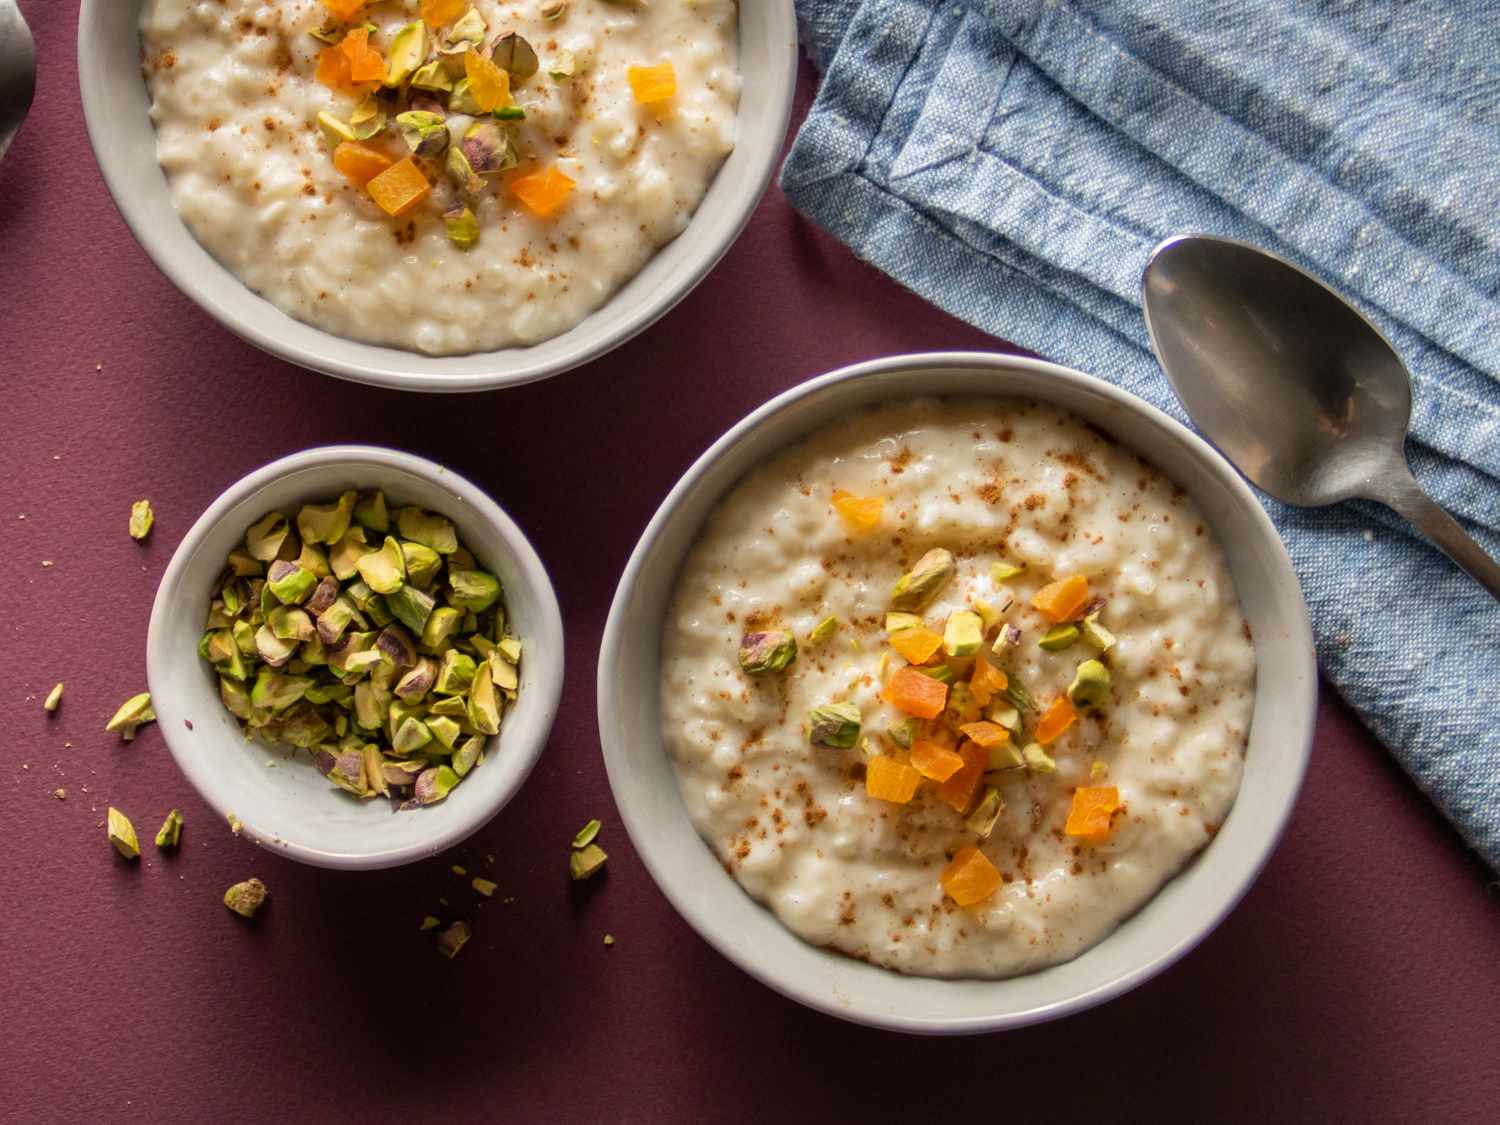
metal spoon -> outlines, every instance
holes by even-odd
[[[0,0],[0,157],[4,156],[28,112],[35,91],[36,59],[34,42],[28,26],[13,0]]]
[[[1280,257],[1246,244],[1207,236],[1180,236],[1165,241],[1153,252],[1142,277],[1143,308],[1154,351],[1178,397],[1195,424],[1255,486],[1287,504],[1313,508],[1356,497],[1379,500],[1409,520],[1492,595],[1500,600],[1500,566],[1415,482],[1403,451],[1411,409],[1410,375],[1383,334],[1338,294]]]

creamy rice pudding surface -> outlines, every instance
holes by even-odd
[[[736,0],[476,0],[472,6],[448,0],[329,0],[147,0],[142,19],[143,52],[161,160],[177,209],[200,242],[248,286],[300,320],[348,338],[435,354],[461,353],[538,342],[571,328],[643,267],[656,250],[683,230],[733,143],[738,90]],[[397,35],[412,24],[423,24],[423,62],[441,65],[422,79],[432,88],[464,82],[469,47],[491,62],[503,36],[514,31],[536,55],[535,73],[507,53],[509,94],[497,111],[454,99],[453,91],[398,84],[318,81],[350,32],[364,36],[389,78],[399,77]],[[381,208],[358,160],[344,161],[354,180],[334,166],[334,147],[347,141],[411,163],[432,188],[417,206],[393,216]],[[494,123],[507,153],[471,181],[446,163],[474,125]],[[437,112],[452,138],[445,152],[413,154],[394,118],[413,109]],[[479,240],[467,250],[451,242],[442,213],[468,205]],[[366,138],[372,119],[360,112],[368,96],[384,116],[385,129]],[[352,132],[348,137],[318,126],[320,112]],[[347,58],[370,58],[351,40]],[[542,188],[526,195],[525,175]]]
[[[1193,501],[1150,465],[1077,419],[1046,406],[1003,400],[917,401],[858,414],[794,446],[751,474],[714,510],[681,574],[663,637],[662,720],[690,817],[732,875],[804,940],[907,973],[1004,977],[1072,958],[1111,932],[1212,838],[1238,792],[1253,697],[1254,652],[1221,549]],[[937,718],[913,718],[934,682],[948,688]],[[795,638],[797,655],[785,668],[784,634]],[[933,571],[951,553],[952,575]]]

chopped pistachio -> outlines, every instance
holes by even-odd
[[[471,880],[471,885],[475,891],[487,897],[491,897],[497,888],[497,884],[487,879],[475,876]]]
[[[522,642],[516,637],[504,637],[496,644],[496,649],[507,662],[513,665],[518,665],[521,659],[522,651]]]
[[[451,521],[440,515],[415,507],[404,507],[396,512],[396,527],[402,539],[410,540],[428,547],[444,555],[451,554],[458,549],[456,531]]]
[[[256,577],[262,574],[264,569],[263,564],[252,556],[247,550],[237,548],[230,552],[227,558],[228,565],[235,575],[241,577]]]
[[[366,553],[359,558],[357,568],[362,579],[374,592],[381,594],[390,594],[402,588],[405,580],[404,558],[398,541],[387,535],[380,549]]]
[[[601,830],[602,824],[596,817],[588,821],[575,835],[572,842],[572,847],[576,850],[581,850],[593,842]]]
[[[183,817],[179,810],[172,808],[155,837],[155,844],[158,849],[175,849],[179,846],[181,833],[183,825]]]
[[[1036,773],[1052,774],[1056,772],[1056,763],[1041,745],[1033,742],[1024,747],[1022,753],[1027,768]]]
[[[107,833],[109,841],[121,856],[127,859],[137,859],[140,853],[138,841],[134,827],[130,819],[114,807],[109,807],[107,814]]]
[[[572,879],[576,881],[591,877],[603,867],[608,858],[606,853],[597,844],[590,842],[580,849],[573,849],[570,854],[569,866]]]
[[[460,142],[460,147],[472,171],[481,176],[505,171],[518,165],[519,159],[506,132],[496,122],[481,120],[470,126]]]
[[[1107,651],[1115,645],[1116,637],[1099,622],[1099,615],[1097,611],[1085,616],[1080,624],[1081,633],[1085,641],[1096,648],[1101,652]]]
[[[1012,741],[1007,740],[987,748],[987,771],[1002,771],[1022,768],[1025,764],[1023,755],[1019,747]]]
[[[438,673],[438,663],[434,658],[424,657],[402,676],[393,689],[394,695],[406,702],[414,702],[422,699],[433,689]]]
[[[461,250],[471,249],[479,241],[481,233],[478,221],[472,209],[461,201],[443,212],[446,236],[453,245]]]
[[[838,702],[813,708],[808,715],[808,736],[811,744],[835,748],[848,748],[854,746],[858,739],[861,727],[861,714],[858,706],[850,702]]]
[[[231,714],[243,721],[247,721],[251,718],[252,710],[248,691],[244,685],[226,677],[221,676],[219,680],[220,697],[226,708]]]
[[[500,707],[493,680],[493,669],[490,661],[486,660],[478,665],[470,687],[468,707],[468,718],[471,726],[480,733],[491,735],[498,733],[500,726]]]
[[[389,530],[389,515],[383,491],[376,489],[358,494],[353,513],[353,520],[361,527],[384,536]]]
[[[441,925],[440,919],[434,916],[428,915],[423,918],[418,929],[423,932],[432,930]]]
[[[345,34],[343,24],[338,21],[330,19],[314,27],[309,30],[309,35],[320,42],[331,45],[337,45],[342,39]]]
[[[1098,782],[1108,776],[1109,771],[1109,767],[1107,763],[1101,760],[1096,759],[1091,763],[1090,770],[1090,777],[1091,781]]]
[[[492,56],[492,62],[521,80],[534,76],[539,68],[539,61],[534,49],[528,40],[513,32],[508,32],[497,41]]]
[[[426,623],[435,606],[435,598],[411,585],[404,585],[386,596],[386,605],[399,621],[414,633],[420,635],[425,628]]]
[[[808,635],[807,642],[812,645],[818,644],[832,636],[837,630],[839,626],[839,620],[837,616],[831,615],[822,620]]]
[[[252,708],[277,712],[284,711],[303,698],[313,681],[306,677],[283,674],[269,668],[259,670],[250,694]]]
[[[59,800],[65,800],[67,796],[67,792],[66,789],[60,787],[53,790],[53,796]]]
[[[452,751],[462,731],[460,724],[448,716],[429,716],[424,721],[437,744],[442,748],[428,746],[427,754],[448,752]]]
[[[909,611],[918,610],[934,599],[956,572],[956,563],[951,552],[943,548],[935,548],[924,554],[913,569],[902,576],[892,588],[891,603],[896,610]]]
[[[977,613],[965,610],[955,612],[950,614],[945,625],[943,637],[943,648],[948,655],[954,657],[964,657],[973,655],[978,652],[983,640],[983,626],[981,616]]]
[[[246,549],[253,560],[265,563],[276,560],[291,531],[290,524],[284,515],[278,512],[272,512],[253,525],[246,533]]]
[[[951,667],[946,664],[916,667],[916,671],[950,685],[954,683],[955,675]]]
[[[1098,706],[1108,698],[1112,687],[1112,679],[1110,671],[1101,661],[1091,659],[1081,663],[1076,670],[1074,679],[1067,690],[1068,697],[1078,708],[1087,709]]]
[[[742,638],[738,654],[740,667],[746,674],[757,675],[782,671],[795,661],[797,653],[797,645],[794,637],[790,632],[778,630],[746,633]]]
[[[561,82],[571,79],[576,72],[577,66],[575,54],[570,50],[562,50],[552,57],[548,65],[548,74],[554,81]]]
[[[322,130],[327,141],[334,146],[340,143],[355,141],[357,138],[351,126],[326,111],[319,111],[316,116],[317,123]]]
[[[225,892],[223,900],[226,907],[238,915],[247,919],[254,917],[265,901],[268,895],[267,888],[258,878],[253,878],[233,885]]]
[[[450,600],[453,605],[478,614],[489,608],[500,596],[500,583],[493,575],[477,570],[450,570],[448,577],[451,590]]]
[[[978,721],[981,716],[981,710],[969,685],[964,682],[955,682],[950,684],[944,713],[949,723],[955,727]]]
[[[422,771],[415,783],[415,799],[422,805],[432,804],[442,800],[459,784],[460,778],[450,767],[444,765]]]
[[[387,110],[384,102],[374,96],[365,98],[351,113],[349,125],[357,140],[371,139],[384,131],[387,124]]]
[[[1077,626],[1070,623],[1065,623],[1052,626],[1038,640],[1039,646],[1049,651],[1062,651],[1072,646],[1079,639],[1080,631]]]
[[[988,787],[983,798],[964,823],[967,831],[977,834],[981,840],[988,839],[1005,807],[999,790],[994,787]]]
[[[267,625],[278,639],[300,642],[310,640],[314,635],[314,624],[310,615],[302,609],[283,605],[275,608],[267,616]],[[219,647],[237,656],[238,652],[233,643],[232,634],[222,630],[214,636],[222,637]]]
[[[403,755],[410,754],[427,745],[432,739],[431,730],[424,721],[414,716],[407,716],[401,722],[392,740],[392,747],[395,753]]]
[[[1021,681],[1012,673],[1008,678],[1006,694],[1012,704],[1019,710],[1023,712],[1029,711],[1034,712],[1038,709],[1034,699]]]
[[[554,22],[560,19],[567,12],[568,0],[543,0],[539,9],[539,15],[548,22]]]
[[[471,936],[471,929],[465,922],[455,921],[439,936],[437,944],[439,952],[451,960],[455,957]]]
[[[296,521],[298,533],[304,544],[336,544],[349,529],[357,493],[346,490],[335,503],[323,505],[305,505],[299,510]]]
[[[449,51],[463,54],[470,45],[478,46],[484,43],[488,30],[487,25],[478,11],[472,5],[452,26],[444,37],[444,42]]]
[[[991,579],[998,584],[1019,576],[1025,572],[1025,564],[1016,565],[1003,560],[993,563],[991,569]]]
[[[438,649],[459,630],[463,623],[463,613],[451,607],[445,606],[434,608],[421,634],[421,644],[430,649]]]
[[[484,736],[475,734],[454,749],[451,761],[451,767],[456,775],[463,778],[481,761],[485,740]]]
[[[304,568],[295,562],[278,560],[271,564],[267,574],[266,588],[281,604],[299,604],[308,599],[320,581],[312,571]]]
[[[397,115],[396,123],[403,140],[411,152],[417,156],[434,157],[446,151],[450,140],[450,134],[445,120],[440,114],[419,110],[410,110]]]
[[[389,88],[399,88],[422,63],[427,51],[426,27],[421,19],[402,26],[394,35],[386,57],[387,73],[383,84]]]
[[[612,934],[605,934],[603,937],[603,944],[607,947],[611,947],[615,944],[616,940]]]
[[[471,91],[469,78],[456,79],[448,100],[448,109],[452,114],[477,115],[485,112]],[[452,161],[455,153],[461,153],[457,147],[449,147],[449,172],[453,172]]]
[[[914,628],[924,627],[924,620],[920,615],[901,612],[886,612],[884,622],[885,632],[892,634]]]
[[[887,729],[887,736],[897,745],[908,750],[920,735],[922,727],[922,721],[915,718],[908,717],[891,724]]]
[[[433,688],[437,693],[447,695],[461,695],[469,690],[477,670],[475,660],[453,648],[444,653]]]
[[[132,741],[139,726],[155,721],[156,717],[149,692],[143,692],[128,699],[120,706],[105,726],[106,732],[119,733],[124,741]]]
[[[436,59],[423,65],[413,72],[409,85],[415,89],[436,92],[452,92],[454,83],[441,59]]]
[[[358,560],[372,549],[367,542],[364,528],[357,526],[351,526],[340,540],[331,547],[328,558],[331,572],[338,582],[346,582],[358,574]]]
[[[143,499],[132,503],[129,521],[129,535],[136,540],[144,540],[149,533],[154,523],[154,512],[149,500]]]
[[[467,874],[467,869],[462,866],[457,864],[452,864],[450,869],[454,874],[462,877]]]
[[[1020,643],[1021,633],[1019,629],[1013,625],[1001,625],[995,640],[991,647],[991,651],[997,655],[1003,655],[1011,648]]]
[[[410,636],[401,625],[392,623],[384,628],[375,642],[375,647],[396,668],[409,667],[417,662],[417,653]]]
[[[460,146],[450,146],[447,152],[445,167],[450,178],[458,189],[473,195],[481,193],[485,187],[485,182],[477,173]]]
[[[1022,727],[1020,711],[1015,707],[1003,702],[993,703],[985,717],[1010,732],[1013,736],[1019,734]]]
[[[498,647],[489,654],[488,662],[491,669],[493,681],[496,687],[508,692],[515,692],[519,686],[519,680],[516,668],[508,661],[504,659]]]
[[[54,712],[58,710],[62,699],[64,688],[64,684],[60,681],[49,692],[44,701],[44,710],[48,712]]]

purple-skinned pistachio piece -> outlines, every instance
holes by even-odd
[[[459,147],[473,172],[481,176],[501,172],[517,165],[518,160],[502,127],[494,121],[478,121],[466,131]]]
[[[337,754],[335,763],[326,776],[335,785],[357,796],[363,796],[369,791],[365,774],[365,759],[362,751],[352,750]]]
[[[446,798],[455,786],[459,784],[460,778],[449,766],[443,765],[424,770],[416,779],[414,797],[421,805],[428,805],[436,803]]]
[[[450,134],[444,117],[441,112],[413,109],[396,115],[397,127],[409,150],[416,156],[435,158],[446,150],[450,141]]]
[[[415,702],[425,697],[435,684],[438,672],[437,662],[430,658],[422,658],[397,683],[393,691],[396,696],[407,702]]]
[[[319,748],[313,751],[313,761],[316,768],[326,777],[337,764],[337,757],[330,751]]]
[[[315,616],[319,615],[334,604],[339,595],[340,589],[340,583],[338,578],[331,574],[319,581],[312,594],[304,604],[304,608],[311,614]]]
[[[739,665],[747,675],[760,675],[783,670],[792,664],[797,655],[797,647],[794,635],[787,631],[776,630],[746,633],[742,638],[739,650]]]
[[[339,596],[318,616],[316,631],[319,638],[326,647],[338,644],[348,627],[355,622],[359,615],[352,602],[347,597]]]
[[[271,564],[267,577],[267,587],[276,600],[285,605],[299,605],[310,597],[319,580],[314,573],[295,562],[278,560]]]
[[[453,959],[467,942],[471,935],[470,927],[465,922],[455,921],[438,936],[437,945],[439,952],[449,959]]]
[[[422,771],[427,768],[424,761],[418,760],[396,762],[386,759],[382,763],[382,770],[387,786],[405,787],[414,785],[417,778]]]
[[[233,885],[225,892],[223,901],[226,907],[236,914],[247,919],[253,918],[268,897],[267,887],[257,878],[250,879]]]
[[[390,624],[380,633],[374,645],[396,668],[410,667],[417,662],[416,648],[410,634],[400,625]]]

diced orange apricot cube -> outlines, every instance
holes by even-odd
[[[1073,575],[1053,582],[1044,587],[1033,596],[1032,605],[1053,623],[1060,623],[1072,620],[1089,600],[1089,587],[1086,577]]]
[[[937,791],[937,796],[961,815],[967,812],[979,788],[988,765],[988,752],[970,741],[964,741],[957,750],[963,761],[963,766],[943,783]]]
[[[884,497],[860,497],[842,490],[834,490],[832,497],[833,506],[851,523],[862,528],[872,527],[880,521],[885,501]]]
[[[648,105],[667,101],[676,95],[676,80],[675,69],[671,61],[661,64],[649,66],[632,66],[628,68],[627,74],[634,98],[639,103]]]
[[[934,718],[943,712],[947,699],[947,685],[910,667],[905,667],[896,672],[884,688],[883,695],[886,700],[904,712],[922,718]]]
[[[962,756],[932,741],[923,739],[916,741],[912,746],[910,754],[910,764],[922,776],[941,783],[946,781],[962,768],[966,762]]]
[[[315,74],[316,81],[334,90],[346,90],[353,86],[349,57],[337,46],[330,46],[319,52]]]
[[[332,15],[341,20],[346,22],[352,19],[365,4],[367,0],[323,0],[324,5]]]
[[[432,189],[429,181],[411,158],[407,157],[372,178],[365,187],[376,203],[388,214],[394,217],[404,214],[427,198]]]
[[[548,218],[561,208],[577,184],[555,166],[548,166],[545,170],[519,178],[511,182],[510,189],[527,210],[539,218]]]
[[[1108,837],[1111,827],[1113,815],[1120,807],[1118,789],[1115,785],[1094,787],[1080,787],[1075,789],[1070,810],[1064,830],[1067,835],[1099,843]]]
[[[869,760],[866,766],[866,791],[868,796],[898,804],[904,804],[911,801],[921,780],[919,773],[909,765],[885,756],[878,756]]]
[[[468,0],[421,0],[420,11],[421,18],[432,29],[456,22],[463,14],[468,6]]]
[[[510,98],[509,73],[471,47],[464,55],[465,72],[470,84],[469,92],[481,109],[487,113],[506,105]]]
[[[964,725],[959,728],[966,737],[985,749],[1002,744],[1010,740],[1010,734],[1006,729],[991,721],[981,721]]]
[[[1044,746],[1052,743],[1074,723],[1077,717],[1077,713],[1071,701],[1065,696],[1060,696],[1051,703],[1038,722],[1035,732],[1036,741]]]
[[[970,845],[959,849],[940,876],[940,882],[948,896],[961,906],[971,906],[988,898],[1000,887],[1001,879],[998,871],[977,847]]]
[[[991,665],[981,653],[976,659],[970,683],[970,689],[977,704],[982,707],[988,706],[994,696],[1008,687],[1008,678],[1004,672]]]
[[[942,645],[943,640],[942,635],[925,628],[903,629],[891,635],[890,644],[911,664],[917,665],[926,664]]]
[[[341,142],[334,151],[333,160],[337,170],[358,186],[364,186],[372,179],[392,166],[392,161],[382,152],[361,142]]]

